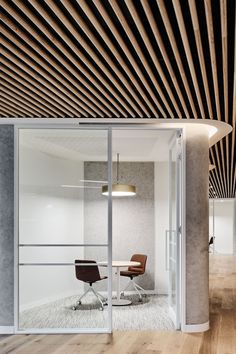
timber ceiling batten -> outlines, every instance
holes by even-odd
[[[214,30],[212,10],[211,0],[204,0],[205,6],[207,25],[209,45],[210,49],[211,63],[213,80],[215,97],[217,116],[220,121],[221,119],[220,99],[219,96],[219,85],[217,69],[216,51]],[[225,168],[222,168],[219,155],[218,145],[214,146],[216,154],[217,159],[217,163],[219,167],[221,189],[222,193],[221,196],[222,196],[227,193],[226,192],[225,171]],[[220,143],[221,151],[221,158],[223,155],[223,149],[222,142]],[[224,170],[224,183],[222,176]],[[219,177],[217,176],[218,182],[219,184]],[[218,171],[216,171],[216,173],[218,176]],[[211,154],[211,158],[213,159],[212,154]],[[222,159],[222,160],[224,164],[224,159]]]
[[[210,162],[217,167],[210,171],[210,183],[209,196],[214,197],[235,197],[236,179],[235,155],[236,95],[236,29],[235,0],[67,0],[0,0],[0,34],[1,48],[0,117],[112,117],[196,119],[215,119],[227,122],[233,126],[233,132],[210,150]]]

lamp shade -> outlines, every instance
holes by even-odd
[[[123,196],[132,196],[136,195],[136,188],[134,185],[120,184],[113,184],[112,187],[112,196],[122,197]],[[108,196],[108,185],[104,185],[103,187],[102,185],[102,194]]]
[[[116,176],[116,184],[113,184],[112,187],[112,196],[120,197],[127,196],[132,196],[136,195],[136,188],[134,185],[122,184],[119,183],[119,153],[117,153],[117,157]],[[102,194],[106,196],[108,196],[109,192],[108,189],[108,185],[103,185],[102,188]]]

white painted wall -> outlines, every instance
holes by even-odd
[[[19,239],[20,243],[40,244],[44,243],[51,244],[83,243],[84,237],[84,231],[83,227],[84,221],[83,189],[65,188],[61,187],[62,184],[78,184],[80,179],[83,179],[84,174],[83,169],[83,162],[70,161],[54,157],[44,153],[20,146],[19,172],[20,182],[19,188],[20,192],[19,207]],[[20,267],[20,302],[21,310],[36,305],[80,291],[83,287],[82,283],[76,280],[73,266],[29,266],[25,267]],[[83,257],[84,252],[83,248],[62,247],[32,248],[20,248],[20,262],[69,262],[73,263],[76,258]]]
[[[214,199],[215,231],[215,253],[224,254],[234,254],[234,244],[236,217],[235,199],[226,199],[218,200]],[[213,202],[214,201],[210,200],[209,215],[210,219],[209,220],[209,235],[212,236],[213,234]]]
[[[168,284],[169,274],[166,268],[166,260],[165,237],[165,231],[169,229],[169,219],[168,192],[169,188],[168,181],[168,162],[155,162],[154,173],[155,203],[155,289],[157,293],[162,294],[168,294]]]

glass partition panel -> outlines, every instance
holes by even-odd
[[[169,150],[169,232],[168,257],[169,279],[169,311],[176,329],[180,329],[180,248],[181,226],[181,170],[182,148],[182,140],[181,135],[179,131],[170,143]]]
[[[103,262],[107,261],[107,245],[103,246],[100,244],[93,246],[73,246],[69,245],[49,246],[40,246],[36,247],[30,246],[23,246],[19,248],[19,264],[38,263],[44,263],[48,264],[53,263],[73,263],[75,259],[88,259],[95,260],[98,262]]]
[[[108,291],[107,267],[98,267],[91,263],[89,264],[76,266],[72,265],[51,265],[19,266],[19,330],[60,329],[76,329],[80,330],[103,329],[108,328],[108,322],[109,316],[107,303]],[[91,281],[97,275],[101,276],[101,281],[98,281],[90,286],[82,280],[87,278]],[[76,276],[76,268],[78,268]]]
[[[165,240],[165,233],[169,228],[168,180],[169,154],[169,144],[172,139],[176,140],[176,130],[162,130],[147,128],[142,129],[131,127],[117,128],[112,131],[113,183],[112,193],[113,199],[113,262],[117,261],[124,264],[132,259],[134,269],[138,271],[130,282],[125,269],[117,269],[116,274],[113,278],[113,289],[119,288],[122,296],[113,303],[117,306],[126,305],[129,310],[124,310],[122,319],[117,315],[116,306],[113,311],[114,328],[124,330],[152,330],[173,329],[174,325],[169,314],[168,296],[169,271],[166,266],[169,261],[165,256],[166,247]],[[137,275],[140,266],[143,270]],[[144,318],[150,319],[146,322]]]
[[[107,151],[107,130],[37,129],[20,129],[19,134],[19,244],[60,244],[107,243],[107,198],[102,193],[102,186],[108,184]]]
[[[108,198],[102,194],[102,186],[108,186],[108,131],[104,129],[43,129],[19,129],[19,262],[19,313],[18,324],[20,330],[57,329],[90,330],[111,328],[111,306],[106,306],[108,295]],[[86,264],[75,265],[78,259]],[[80,304],[80,297],[86,292],[83,297]],[[99,266],[102,261],[104,266]]]

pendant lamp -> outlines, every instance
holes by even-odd
[[[132,196],[136,195],[136,188],[134,185],[122,184],[119,183],[119,153],[117,153],[117,161],[116,180],[116,184],[113,184],[112,187],[112,196],[122,197],[125,196]],[[102,185],[102,194],[108,196],[108,185],[104,185],[103,187]]]

